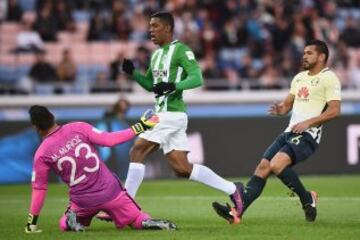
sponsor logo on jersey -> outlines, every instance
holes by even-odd
[[[167,70],[153,70],[153,77],[156,78],[162,78],[167,76]]]
[[[297,95],[299,99],[300,100],[304,101],[308,101],[309,91],[307,87],[303,87],[299,89]]]

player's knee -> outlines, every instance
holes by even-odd
[[[271,162],[270,165],[271,172],[275,173],[273,174],[278,174],[283,170],[284,166],[281,164],[277,162]]]
[[[255,171],[255,175],[259,176],[260,177],[264,178],[268,177],[271,172],[270,163],[268,160],[263,159],[258,165]]]

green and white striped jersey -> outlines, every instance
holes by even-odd
[[[186,105],[183,100],[183,90],[195,88],[201,86],[203,82],[201,71],[193,53],[189,47],[176,40],[168,44],[167,44],[154,51],[151,57],[151,64],[145,76],[137,71],[134,72],[134,77],[139,84],[149,91],[151,91],[153,85],[162,82],[174,82],[176,85],[176,91],[167,95],[161,96],[155,99],[155,112],[164,112],[168,111],[175,112],[186,112]]]

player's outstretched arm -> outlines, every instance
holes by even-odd
[[[151,110],[147,110],[142,116],[139,122],[135,124],[129,128],[121,131],[111,132],[104,132],[92,127],[90,124],[84,123],[78,123],[82,125],[79,126],[88,137],[91,142],[98,145],[111,147],[122,143],[130,140],[139,134],[155,126],[159,121],[159,117]]]
[[[122,66],[123,71],[129,75],[133,76],[136,81],[146,90],[150,92],[151,90],[152,92],[152,86],[153,82],[152,77],[152,73],[151,68],[148,69],[145,75],[141,74],[140,72],[136,70],[134,65],[132,61],[128,59],[125,58],[123,61]]]

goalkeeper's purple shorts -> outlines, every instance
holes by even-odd
[[[86,208],[82,208],[71,202],[68,209],[72,210],[76,213],[78,222],[85,226],[89,226],[93,217],[100,211],[103,211],[109,214],[117,228],[121,229],[126,226],[129,225],[136,229],[141,229],[143,221],[151,218],[149,214],[142,212],[138,204],[130,197],[126,191],[121,191],[118,196],[114,199],[108,202],[103,204],[96,207]],[[60,229],[65,232],[67,228],[66,223],[66,215],[64,214],[60,220]]]

